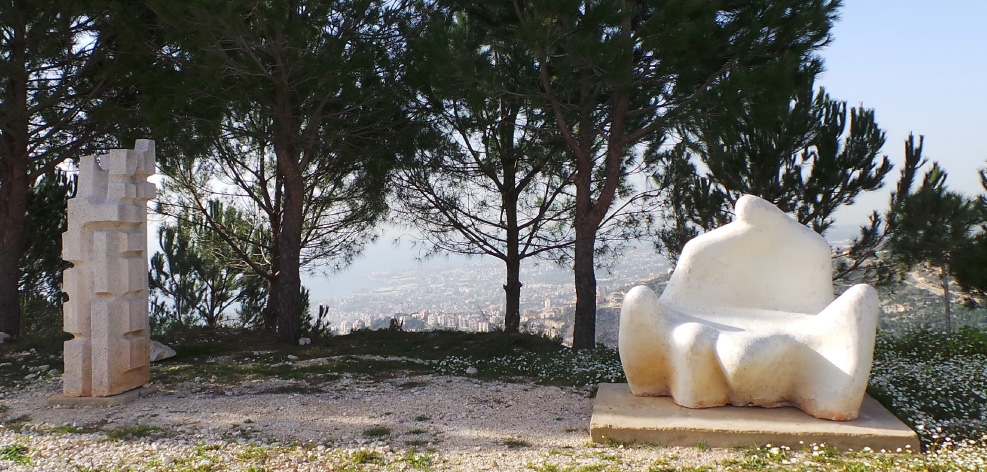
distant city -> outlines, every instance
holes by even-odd
[[[313,302],[312,311],[316,313],[320,305],[328,308],[328,320],[335,334],[345,334],[357,329],[390,327],[392,317],[406,331],[445,329],[484,332],[503,328],[505,312],[505,269],[502,261],[489,257],[469,258],[457,258],[426,270],[421,267],[374,271],[367,276],[376,287]],[[523,331],[543,334],[553,337],[564,337],[571,322],[575,297],[572,272],[548,261],[527,262],[522,266],[521,321]],[[628,248],[619,262],[609,269],[597,269],[598,303],[607,305],[616,297],[621,297],[628,284],[645,281],[666,274],[670,266],[667,260],[654,252],[650,245]]]
[[[393,318],[406,332],[443,329],[484,332],[503,328],[505,311],[505,267],[500,260],[490,257],[473,257],[455,256],[437,261],[409,262],[408,252],[396,246],[379,245],[370,249],[364,259],[355,263],[353,269],[327,279],[312,279],[305,284],[313,288],[312,313],[317,313],[320,306],[328,308],[327,320],[334,334],[348,334],[354,330],[388,328]],[[565,342],[570,340],[575,298],[572,271],[546,261],[523,261],[521,278],[521,327],[523,331],[559,338]],[[649,243],[626,248],[617,264],[610,268],[597,270],[597,293],[598,315],[614,317],[628,288],[667,276],[671,265],[668,260],[655,252]],[[856,227],[835,227],[827,235],[834,247],[845,246],[856,231]],[[331,290],[334,296],[319,299],[319,294]]]

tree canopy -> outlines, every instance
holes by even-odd
[[[157,52],[174,60],[180,69],[217,78],[207,89],[177,90],[174,99],[221,100],[220,116],[193,117],[192,121],[214,120],[198,127],[211,133],[205,153],[196,148],[163,168],[177,197],[162,207],[166,213],[181,214],[169,208],[186,208],[207,216],[208,201],[218,197],[267,227],[264,242],[242,238],[212,218],[205,219],[259,275],[268,280],[267,322],[284,341],[293,342],[299,337],[300,269],[309,264],[345,265],[374,235],[375,225],[386,210],[386,178],[403,153],[410,152],[408,101],[403,84],[403,30],[413,26],[406,4],[370,0],[358,1],[311,0],[282,3],[243,0],[227,2],[152,2],[164,33]]]
[[[776,63],[799,64],[826,42],[840,2],[823,0],[766,2],[740,1],[726,3],[682,1],[571,0],[565,1],[535,1],[514,5],[519,24],[517,38],[536,58],[538,82],[531,87],[533,95],[554,117],[554,129],[566,142],[566,160],[573,170],[575,202],[573,259],[576,291],[574,348],[595,347],[596,289],[594,262],[598,251],[597,238],[636,194],[626,178],[639,166],[642,147],[659,146],[693,109],[715,99],[715,90],[743,90],[746,85],[764,78],[762,71]]]
[[[18,288],[22,276],[20,260],[24,253],[29,201],[36,185],[42,185],[41,176],[54,172],[63,163],[116,142],[113,136],[119,131],[125,114],[118,105],[126,87],[126,73],[115,64],[120,39],[107,22],[108,12],[102,2],[57,0],[49,1],[13,0],[0,8],[0,332],[16,335],[21,332],[21,313]]]
[[[815,78],[821,71],[821,64],[813,59],[791,72],[781,70],[777,73],[788,80],[773,80],[751,87],[738,97],[717,95],[716,109],[697,110],[695,117],[680,128],[681,141],[671,148],[651,149],[660,171],[654,176],[668,200],[672,224],[658,232],[662,250],[675,258],[685,243],[701,231],[707,231],[730,221],[733,207],[739,197],[746,194],[756,195],[770,202],[822,235],[832,225],[834,212],[841,206],[852,204],[860,193],[879,189],[892,167],[888,158],[878,155],[886,137],[875,121],[874,110],[847,106],[846,102],[834,100],[822,89],[815,89]]]
[[[947,174],[937,163],[933,163],[922,179],[918,187],[913,190],[911,182],[906,182],[900,186],[900,204],[890,216],[894,229],[888,240],[888,249],[893,260],[905,271],[922,264],[938,276],[943,292],[946,331],[951,332],[950,285],[949,280],[963,251],[969,246],[972,233],[983,221],[981,212],[976,203],[963,195],[948,189],[945,182]],[[907,143],[914,155],[920,155],[924,139],[920,138],[917,148],[911,135]]]

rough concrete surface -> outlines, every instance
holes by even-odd
[[[860,450],[866,447],[891,452],[920,450],[917,435],[869,395],[864,399],[859,417],[855,420],[842,422],[817,419],[793,407],[771,408],[726,406],[713,408],[691,409],[676,405],[670,397],[639,397],[632,394],[627,384],[601,384],[596,398],[590,427],[593,441],[603,442],[608,440],[627,443],[645,443],[670,446],[695,446],[701,442],[710,447],[719,448],[770,444],[795,448],[812,444],[824,444],[844,450]]]

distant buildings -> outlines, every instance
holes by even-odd
[[[409,271],[397,273],[374,273],[374,279],[384,282],[384,287],[376,290],[349,294],[343,297],[325,300],[319,303],[329,307],[328,320],[334,332],[341,335],[360,329],[389,326],[390,318],[397,319],[406,331],[445,329],[484,332],[503,328],[505,315],[503,283],[503,266],[497,261],[478,259],[468,264],[429,271]],[[522,330],[554,337],[562,336],[569,326],[575,298],[571,272],[548,262],[522,268]],[[668,264],[648,247],[628,251],[624,262],[610,269],[605,278],[599,279],[598,304],[604,306],[619,304],[628,286],[646,280],[653,273],[663,273]]]

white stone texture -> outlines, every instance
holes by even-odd
[[[150,355],[150,362],[155,362],[173,357],[177,354],[175,350],[160,342],[151,340],[149,345]]]
[[[10,338],[11,337],[9,334],[2,332],[0,332],[0,344],[4,344],[6,340]]]
[[[760,198],[744,195],[736,204],[734,221],[688,242],[661,298],[645,286],[636,287],[627,294],[622,307],[619,331],[620,356],[631,390],[636,396],[671,396],[676,404],[693,409],[726,405],[775,407],[792,405],[819,419],[852,420],[858,416],[871,368],[879,306],[877,291],[865,284],[855,285],[834,301],[830,247],[823,238]]]
[[[102,156],[89,156],[80,160],[77,195],[68,202],[68,229],[63,235],[63,258],[74,266],[64,272],[64,289],[70,298],[64,305],[64,330],[74,336],[64,346],[65,372],[62,379],[65,397],[110,396],[147,384],[149,377],[148,268],[147,257],[147,202],[155,196],[156,186],[146,180],[154,171],[154,141],[137,139],[134,149],[115,149]]]

